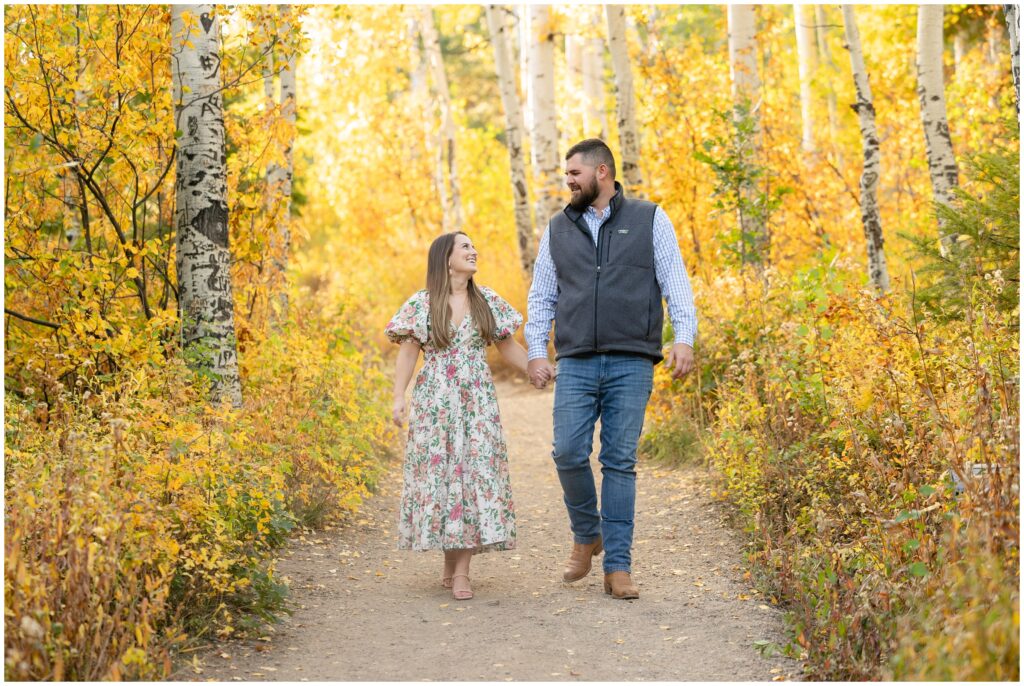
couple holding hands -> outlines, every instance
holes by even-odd
[[[412,295],[386,327],[387,338],[401,345],[396,365],[393,418],[400,425],[406,416],[405,393],[421,350],[425,359],[412,393],[398,528],[400,549],[444,551],[442,583],[458,601],[473,598],[468,569],[474,553],[515,548],[516,530],[507,456],[494,386],[485,355],[485,346],[494,343],[506,361],[528,376],[535,387],[543,388],[557,377],[553,414],[553,461],[560,479],[574,543],[562,577],[565,582],[579,581],[591,571],[592,559],[603,552],[604,590],[615,599],[637,599],[640,592],[630,576],[634,513],[636,450],[653,381],[653,365],[664,359],[677,379],[692,370],[696,317],[691,289],[671,221],[655,203],[625,197],[615,177],[614,157],[604,141],[588,138],[567,151],[565,175],[572,194],[569,205],[551,219],[540,243],[528,298],[527,351],[512,337],[524,318],[493,290],[476,284],[477,253],[469,237],[460,231],[439,236],[429,248],[427,288]],[[595,423],[600,418],[602,480],[600,508],[590,461]],[[662,355],[663,296],[672,325],[675,340],[667,355]],[[553,320],[557,369],[547,359],[547,345]]]

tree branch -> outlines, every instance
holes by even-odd
[[[60,326],[51,322],[24,315],[5,307],[4,310],[5,314],[9,315],[21,320],[57,330]]]

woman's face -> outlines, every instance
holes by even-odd
[[[452,275],[462,275],[471,276],[477,272],[477,252],[468,236],[460,234],[456,236],[451,255],[449,259],[449,265]]]

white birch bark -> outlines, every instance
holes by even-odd
[[[530,9],[530,24],[531,46],[530,62],[533,105],[533,128],[531,136],[535,179],[539,180],[536,215],[538,225],[545,224],[563,206],[561,176],[561,164],[558,148],[559,139],[556,114],[554,86],[554,36],[551,23],[550,8],[546,6],[532,5]]]
[[[946,114],[943,67],[943,5],[919,5],[918,12],[917,57],[918,92],[934,201],[947,206],[953,198],[953,190],[958,184],[958,169],[952,146]],[[950,246],[956,239],[956,235],[947,235],[943,220],[939,218],[939,230],[943,252],[947,252]]]
[[[263,54],[262,73],[265,101],[268,107],[272,107],[274,100],[274,86],[273,79],[275,63],[274,62],[274,50],[269,37],[259,46]]]
[[[1008,29],[1010,43],[1011,59],[1011,71],[1015,92],[1015,99],[1018,123],[1020,119],[1019,89],[1020,76],[1019,55],[1020,51],[1019,44],[1019,5],[1009,4],[1004,5],[1005,17]]]
[[[175,215],[178,283],[183,343],[194,367],[213,374],[212,395],[215,400],[229,399],[236,407],[241,405],[242,397],[238,367],[228,241],[228,219],[225,135],[221,89],[220,22],[213,5],[171,5],[172,50],[172,78],[177,128],[180,132],[176,174]]]
[[[283,165],[274,165],[273,174],[268,180],[276,198],[280,200],[276,215],[277,227],[275,234],[277,238],[273,259],[278,280],[275,293],[278,307],[274,317],[286,320],[289,305],[288,298],[287,270],[291,245],[290,217],[293,171],[293,148],[297,109],[296,78],[298,47],[287,43],[283,47],[284,60],[279,77],[280,87],[280,116],[289,124],[287,140],[277,142],[282,145]],[[289,36],[291,25],[291,11],[288,5],[278,5],[277,8],[283,19],[280,30],[283,36]]]
[[[434,82],[435,94],[441,111],[442,127],[442,152],[447,173],[450,196],[450,203],[445,206],[444,221],[445,232],[461,230],[464,222],[462,209],[459,177],[456,160],[455,126],[452,111],[449,88],[434,18],[432,6],[423,6],[420,26],[422,33],[427,61]]]
[[[636,105],[634,95],[633,80],[626,38],[626,25],[624,9],[622,5],[607,5],[606,10],[609,49],[615,74],[617,111],[620,148],[620,167],[623,184],[633,197],[643,197],[642,188],[643,183],[639,161],[640,149],[639,136],[636,120]]]
[[[801,144],[802,150],[806,153],[813,153],[816,149],[814,133],[815,125],[813,114],[812,81],[816,67],[814,23],[806,5],[794,4],[794,19],[798,60],[799,92],[802,128]]]
[[[890,283],[884,249],[884,242],[877,197],[878,182],[880,175],[880,149],[875,122],[875,111],[858,30],[852,5],[843,5],[842,10],[847,44],[849,48],[857,100],[853,108],[857,112],[861,131],[864,163],[860,181],[860,204],[867,249],[869,279],[879,294],[888,291]]]
[[[1000,56],[1002,52],[1001,48],[1002,38],[1002,27],[997,16],[992,15],[986,21],[986,60],[989,64],[998,65],[1001,61]]]
[[[737,101],[747,99],[753,108],[759,104],[761,83],[757,66],[754,5],[728,5],[730,71],[733,98]]]
[[[826,91],[827,106],[829,123],[829,137],[836,159],[836,165],[842,172],[844,165],[841,148],[835,145],[838,119],[836,96],[833,80],[838,77],[839,73],[838,67],[833,59],[827,38],[827,22],[823,5],[814,5],[815,13],[816,35],[820,60],[825,68],[826,74],[824,86]]]
[[[582,82],[582,50],[583,40],[580,36],[573,34],[566,34],[565,39],[566,81],[567,89],[571,92],[579,92]]]
[[[605,99],[603,74],[604,70],[604,47],[603,40],[599,37],[587,37],[584,41],[581,59],[583,74],[584,114],[583,118],[584,132],[584,137],[597,137],[607,141],[608,135],[608,124],[605,109]]]
[[[738,117],[740,107],[749,107],[749,113],[754,125],[750,140],[745,142],[744,155],[749,159],[756,159],[759,151],[760,125],[761,83],[757,67],[756,48],[756,24],[753,5],[728,5],[730,70],[732,91]],[[755,250],[763,257],[767,257],[767,232],[764,221],[741,208],[739,215],[740,226],[744,234],[753,237]],[[748,205],[752,203],[753,189],[743,189],[744,197]]]
[[[964,30],[958,26],[954,32],[953,43],[954,73],[958,73],[961,67],[961,63],[967,52],[967,39]]]
[[[532,131],[534,127],[533,115],[534,109],[532,75],[530,64],[532,50],[531,27],[531,15],[529,5],[521,4],[516,6],[515,13],[517,21],[520,62],[520,72],[522,76],[521,89],[521,103],[524,116],[524,121],[527,131]]]
[[[572,33],[566,33],[564,40],[565,69],[563,85],[561,92],[565,94],[562,107],[563,115],[562,119],[563,123],[560,132],[562,148],[566,149],[584,136],[584,130],[583,121],[583,113],[586,107],[582,93],[582,53],[584,38]]]
[[[415,106],[426,112],[432,107],[427,76],[427,65],[420,43],[422,33],[419,28],[418,11],[407,16],[407,30],[410,44],[412,47],[410,57],[410,87]],[[443,165],[439,134],[436,129],[432,116],[422,117],[423,134],[423,148],[427,156],[433,156],[429,166],[431,182],[434,192],[439,199],[442,216],[447,205],[447,194],[444,182]],[[418,156],[418,152],[413,152],[414,159]]]
[[[522,140],[524,128],[520,103],[516,89],[516,83],[507,23],[503,17],[503,9],[494,5],[485,5],[485,12],[494,52],[501,97],[506,119],[506,140],[509,156],[517,241],[519,247],[521,264],[525,274],[531,276],[536,252],[532,219],[528,194],[528,185]]]
[[[68,168],[61,173],[61,179],[63,194],[64,233],[69,248],[73,248],[82,232],[82,204],[85,200],[78,182],[78,176],[73,168]],[[81,44],[81,33],[76,24],[74,43],[77,63],[76,80],[81,82],[87,63]],[[87,101],[87,95],[84,90],[76,88],[74,92],[74,102],[76,106],[76,113],[74,118],[77,122],[77,113],[85,109]],[[75,5],[74,13],[77,19],[81,19],[88,11],[88,6]]]

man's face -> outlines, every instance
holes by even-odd
[[[587,164],[582,154],[578,153],[567,160],[565,172],[567,185],[572,193],[570,201],[570,205],[576,210],[582,212],[596,200],[599,194],[599,190],[596,167]]]

